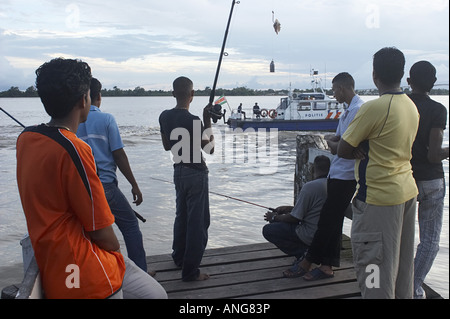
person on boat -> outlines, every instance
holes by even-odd
[[[334,276],[333,267],[340,267],[341,238],[343,223],[346,210],[350,203],[355,192],[356,184],[354,173],[354,169],[355,161],[335,156],[332,161],[327,183],[327,198],[320,214],[320,218],[317,231],[306,255],[299,266],[299,273],[304,279],[309,281],[329,278]],[[339,141],[357,113],[363,103],[362,99],[355,93],[355,82],[352,76],[346,72],[342,72],[335,76],[332,82],[332,87],[336,100],[340,103],[344,103],[348,106],[341,117],[335,134],[324,136],[327,142],[332,154],[336,154]],[[321,265],[309,272],[312,263]]]
[[[242,104],[241,102],[237,109],[237,111],[239,114],[243,114],[245,120],[246,118],[246,112],[242,111]]]
[[[159,118],[162,142],[165,150],[172,152],[174,163],[174,181],[176,193],[176,215],[174,225],[172,258],[176,265],[182,268],[182,281],[205,280],[209,278],[208,274],[200,272],[199,268],[208,240],[208,230],[210,223],[208,169],[202,154],[202,151],[212,155],[214,151],[214,137],[211,130],[211,118],[210,111],[212,107],[211,103],[206,106],[203,111],[203,124],[199,117],[190,113],[189,108],[194,96],[193,82],[188,77],[178,77],[173,83],[173,95],[176,99],[177,105],[172,109],[163,111]]]
[[[413,92],[409,96],[417,107],[420,117],[418,133],[412,148],[412,157],[411,162],[414,177],[419,190],[418,203],[419,240],[414,261],[414,298],[419,299],[426,298],[422,285],[429,271],[438,252],[443,218],[445,191],[445,184],[442,160],[449,157],[449,147],[442,148],[443,135],[447,122],[447,111],[445,106],[431,99],[429,93],[433,87],[436,80],[436,69],[429,61],[419,61],[410,68],[410,76],[407,80]]]
[[[373,80],[379,91],[380,97],[363,104],[339,142],[337,156],[350,159],[356,159],[355,176],[358,183],[357,191],[353,203],[353,214],[351,238],[356,273],[363,298],[396,298],[400,299],[413,297],[414,268],[414,243],[416,199],[418,191],[411,169],[411,151],[419,125],[419,114],[414,103],[401,89],[400,84],[404,74],[405,58],[402,52],[393,46],[377,51],[373,58]]]
[[[254,107],[253,105],[253,114],[257,117],[255,118],[260,119],[261,113],[260,107],[259,107],[258,103],[255,103]]]
[[[263,218],[270,223],[263,227],[262,231],[264,238],[275,245],[282,251],[290,256],[294,256],[296,259],[292,267],[282,273],[286,277],[291,278],[299,276],[299,265],[310,245],[316,232],[321,210],[327,196],[327,177],[330,167],[330,159],[326,156],[321,155],[314,158],[313,171],[313,180],[305,184],[299,192],[295,206],[279,206],[274,212],[268,211]]]
[[[87,120],[91,103],[90,94],[91,70],[88,64],[79,60],[56,58],[37,68],[36,88],[47,113],[51,116],[49,123],[26,128],[17,139],[17,183],[30,237],[46,298],[63,298],[67,299],[90,298],[167,298],[167,294],[160,284],[120,252],[120,246],[113,229],[114,217],[111,212],[100,180],[97,175],[95,162],[90,146],[76,136],[78,124]]]
[[[124,195],[118,187],[118,181],[116,173],[117,166],[131,185],[131,191],[134,201],[132,202],[138,206],[142,203],[143,197],[132,171],[124,147],[120,134],[118,126],[113,115],[99,111],[102,102],[101,93],[102,84],[94,77],[91,81],[90,91],[91,103],[90,110],[87,121],[79,125],[77,132],[77,136],[88,144],[92,149],[97,166],[97,171],[103,186],[108,203],[115,218],[115,222],[122,234],[124,239],[127,251],[128,257],[132,260],[142,269],[147,272],[146,253],[144,249],[142,233],[139,228],[139,224],[133,209]]]

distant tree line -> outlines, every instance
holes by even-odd
[[[0,97],[38,97],[37,91],[35,87],[33,86],[28,87],[25,91],[21,91],[18,87],[12,87],[8,90],[0,92]]]
[[[102,89],[101,93],[103,97],[134,96],[171,96],[173,91],[157,90],[146,90],[139,86],[133,89],[124,90],[115,86],[111,89]],[[246,87],[239,87],[232,89],[216,89],[216,96],[224,95],[225,96],[272,96],[276,95],[285,96],[290,92],[287,89],[277,90],[272,89],[260,90],[251,89]],[[25,91],[22,91],[17,87],[12,86],[10,89],[0,92],[0,97],[38,97],[36,88],[33,86],[28,87]],[[356,90],[357,93],[361,95],[378,95],[378,89],[367,89],[365,90]],[[210,96],[211,92],[211,87],[207,87],[202,90],[196,90],[196,96]],[[432,89],[431,95],[449,95],[449,89]],[[293,89],[293,93],[309,92],[310,90]],[[330,90],[326,90],[326,94],[332,96],[333,92]],[[409,87],[403,90],[407,93],[409,93]]]

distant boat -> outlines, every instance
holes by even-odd
[[[261,109],[256,108],[249,110],[233,110],[227,122],[232,129],[240,128],[244,130],[251,128],[256,130],[261,129],[277,129],[281,131],[335,131],[337,127],[340,117],[345,110],[344,104],[338,102],[337,100],[326,95],[320,83],[320,79],[317,79],[317,71],[313,71],[311,75],[313,78],[313,91],[299,94],[290,92],[288,97],[282,97],[279,104],[276,108],[268,109],[265,108]]]

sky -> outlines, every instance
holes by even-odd
[[[16,86],[23,90],[35,84],[35,70],[43,63],[57,57],[81,59],[91,65],[93,76],[101,81],[104,88],[111,89],[116,86],[122,89],[133,89],[138,86],[150,90],[170,90],[174,78],[183,75],[192,79],[197,90],[212,87],[231,6],[233,0],[168,0],[164,1],[146,0],[71,1],[55,0],[0,0],[0,91]],[[311,68],[318,71],[324,87],[330,88],[332,78],[340,72],[349,72],[355,79],[357,89],[375,88],[372,80],[372,59],[375,52],[384,47],[395,46],[406,55],[405,76],[401,85],[406,85],[406,76],[413,63],[427,59],[437,68],[438,84],[449,84],[449,0],[240,0],[234,10],[217,87],[222,88],[246,87],[252,89],[283,89],[292,88],[307,89],[311,87]],[[273,27],[273,19],[279,19],[281,30],[277,36]],[[273,59],[276,68],[274,73],[269,72],[269,65]]]

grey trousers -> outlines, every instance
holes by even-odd
[[[153,278],[147,273],[137,266],[132,260],[125,256],[123,256],[124,258],[126,269],[123,281],[122,288],[116,293],[107,299],[167,299],[167,294],[163,287]]]
[[[390,206],[376,206],[354,199],[353,204],[353,218],[351,236],[354,263],[358,281],[363,298],[372,299],[396,298],[403,299],[413,298],[414,268],[414,242],[416,197],[402,204]]]

